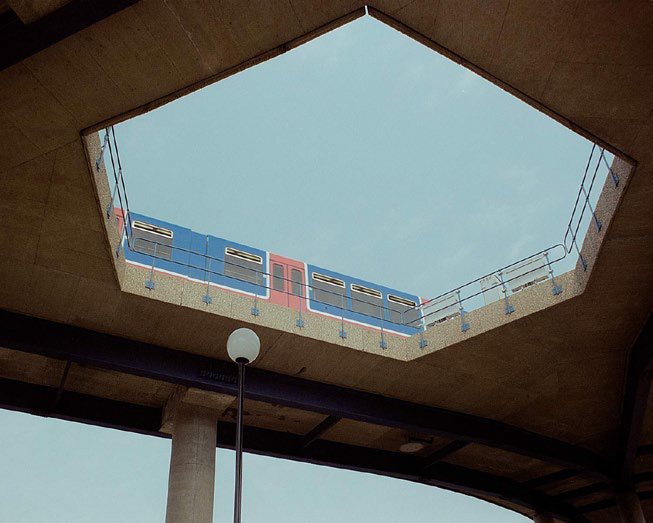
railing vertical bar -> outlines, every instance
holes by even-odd
[[[384,315],[385,317],[383,305],[379,305],[380,319],[380,326],[381,330],[380,332],[381,338],[379,342],[379,347],[386,350],[387,346],[384,336]]]
[[[604,154],[605,150],[603,149],[602,148],[600,156],[602,161],[603,161],[607,168],[612,179],[614,186],[614,188],[617,188],[619,184],[620,180],[617,174],[615,173],[614,172],[612,168],[608,163],[606,159]]]
[[[549,256],[548,251],[544,254],[549,274],[551,278],[552,284],[552,295],[559,295],[562,291],[562,287],[556,283],[554,272],[550,261],[549,260]]]
[[[145,283],[145,287],[150,290],[151,290],[155,289],[156,285],[154,281],[154,274],[155,260],[157,256],[157,251],[158,243],[155,243],[154,246],[152,258],[152,262],[151,267],[149,281],[148,279]]]
[[[299,313],[298,318],[296,321],[296,326],[300,328],[304,328],[304,322],[302,318],[302,305],[304,298],[304,287],[303,289],[304,284],[302,281],[299,287],[300,296],[299,297]]]
[[[257,317],[260,315],[260,311],[258,308],[258,303],[257,305],[258,297],[258,277],[259,271],[254,270],[255,274],[255,278],[254,279],[255,281],[254,286],[255,290],[254,301],[253,306],[250,311],[253,316]]]
[[[508,315],[514,312],[514,308],[509,302],[508,297],[508,293],[503,276],[503,271],[499,271],[499,276],[505,303],[504,313]]]
[[[345,304],[344,299],[345,301],[345,296],[341,294],[341,328],[339,332],[339,336],[344,340],[347,336],[344,326],[344,318]]]
[[[468,323],[464,321],[464,315],[465,313],[460,294],[460,290],[458,290],[457,293],[457,297],[459,309],[459,313],[461,321],[461,327],[460,325],[461,332],[465,332],[470,329],[468,328],[470,327]]]
[[[106,146],[107,146],[109,139],[109,134],[107,129],[105,129],[105,134],[103,144],[102,144],[100,153],[95,163],[96,171],[100,171],[100,166],[102,161]]]

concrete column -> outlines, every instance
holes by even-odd
[[[204,406],[178,401],[174,406],[174,416],[171,423],[172,443],[167,500],[166,523],[212,523],[213,517],[215,464],[218,410]]]
[[[535,513],[533,517],[533,519],[534,523],[556,523],[556,520],[550,515],[546,513]]]
[[[627,490],[616,493],[616,500],[618,509],[622,523],[646,523],[646,522],[637,493],[633,490]]]

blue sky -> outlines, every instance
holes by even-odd
[[[116,127],[132,210],[181,225],[427,297],[435,295],[562,240],[591,144],[498,88],[367,16],[302,47]],[[0,478],[0,520],[16,522],[156,522],[164,519],[170,441],[8,412],[0,411],[3,474]],[[244,522],[429,522],[446,523],[526,521],[520,516],[468,497],[392,479],[247,455],[244,479]],[[233,452],[218,451],[215,522],[230,522],[233,490]]]
[[[159,523],[164,521],[170,444],[167,440],[1,410],[0,415],[2,453],[0,483],[0,521],[15,523]],[[243,492],[243,523],[401,523],[507,523],[529,521],[521,516],[473,498],[430,487],[377,476],[245,454],[244,459]],[[214,523],[232,522],[234,453],[217,449]]]
[[[561,241],[591,146],[589,142],[481,78],[367,16],[299,48],[117,127],[132,210],[197,230],[314,264],[429,298]]]

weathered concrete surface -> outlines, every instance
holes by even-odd
[[[201,523],[211,523],[213,519],[213,510],[217,423],[219,413],[217,408],[199,405],[186,401],[184,397],[175,397],[174,404],[168,408],[173,411],[171,418],[172,445],[168,486],[166,517],[166,523],[184,523],[190,521]]]
[[[16,13],[23,23],[28,24],[33,22],[55,11],[70,2],[72,0],[5,0],[10,8]]]
[[[616,207],[614,219],[597,240],[589,238],[585,246],[593,260],[586,280],[576,278],[585,291],[548,309],[523,303],[531,313],[507,321],[491,310],[479,312],[466,336],[445,324],[422,356],[415,346],[380,350],[376,340],[351,328],[352,345],[343,344],[326,324],[308,325],[305,332],[287,331],[285,312],[269,309],[256,327],[262,342],[261,368],[493,418],[585,447],[610,457],[620,416],[627,354],[653,305],[653,25],[653,4],[647,1],[471,2],[373,1],[374,15],[467,66],[570,127],[633,159],[638,164],[628,183],[601,201],[606,210]],[[260,6],[144,0],[0,72],[0,247],[0,307],[96,330],[226,359],[224,343],[231,329],[253,321],[234,301],[214,300],[215,315],[191,306],[199,289],[161,284],[161,300],[141,292],[133,272],[115,265],[101,208],[88,167],[79,131],[120,115],[137,114],[278,53],[330,27],[359,15],[362,3],[297,1]],[[556,471],[554,466],[471,444],[444,459],[523,481]],[[68,388],[139,403],[139,393],[151,385],[90,369],[71,369]],[[2,350],[0,375],[57,386],[61,363]],[[342,421],[323,437],[375,448],[394,449],[406,434]],[[322,419],[313,413],[296,414],[291,424],[282,409],[262,404],[256,425],[305,434]],[[593,480],[581,476],[538,488],[538,492],[553,495],[587,485]],[[162,407],[171,389],[159,383],[143,401]],[[615,507],[586,514],[592,521],[615,521]],[[640,444],[653,443],[650,407]],[[576,506],[612,497],[605,491],[577,499]],[[653,463],[644,455],[637,460],[638,472],[653,471]],[[491,500],[533,516],[530,512],[495,498]],[[642,502],[644,513],[653,516],[651,501]],[[436,439],[424,454],[446,444]]]

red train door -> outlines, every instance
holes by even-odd
[[[305,287],[304,266],[301,262],[276,255],[270,253],[270,268],[271,280],[270,301],[276,304],[299,310],[300,304],[300,300],[306,297],[307,293]],[[305,303],[302,303],[302,309],[305,310]]]

